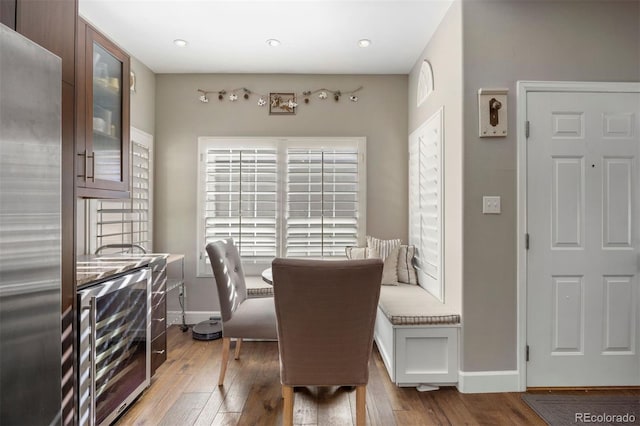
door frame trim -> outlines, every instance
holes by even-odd
[[[527,226],[527,183],[526,124],[528,114],[527,107],[527,97],[529,93],[538,92],[561,92],[592,93],[596,92],[607,93],[640,93],[640,82],[584,82],[562,81],[517,81],[517,127],[516,131],[517,155],[517,247],[517,367],[519,374],[519,391],[526,391],[526,352],[527,338],[526,334],[527,326],[527,251],[525,247],[525,235],[528,231]]]

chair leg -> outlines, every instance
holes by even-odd
[[[293,387],[285,385],[282,385],[282,395],[284,399],[283,408],[283,426],[293,426],[293,406],[294,398]]]
[[[229,356],[230,346],[230,338],[224,336],[222,344],[223,345],[222,352],[222,357],[221,361],[219,378],[218,382],[218,386],[222,386],[223,384],[227,366]]]
[[[234,359],[237,360],[239,359],[240,355],[240,351],[242,343],[242,338],[238,338],[236,341],[235,352]]]
[[[360,385],[356,387],[356,426],[366,426],[366,385]]]

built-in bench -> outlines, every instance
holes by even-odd
[[[458,380],[458,344],[460,324],[460,315],[450,308],[443,304],[420,286],[411,284],[399,284],[395,286],[382,285],[374,336],[376,344],[392,381],[399,386],[419,386],[419,389],[437,389],[436,385],[455,384]]]
[[[374,339],[392,381],[399,386],[413,386],[436,385],[455,384],[458,380],[458,344],[460,324],[460,315],[439,301],[419,285],[401,283],[397,285],[382,285],[376,320]],[[261,277],[247,275],[246,280],[248,297],[273,297],[273,287],[263,281]]]

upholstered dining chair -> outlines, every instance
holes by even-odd
[[[247,290],[240,256],[232,238],[209,243],[206,247],[214,275],[219,301],[222,320],[223,348],[218,385],[223,386],[229,355],[231,339],[236,339],[235,360],[239,359],[241,345],[244,338],[271,340],[277,340],[276,320],[273,297],[253,298],[247,298]]]
[[[372,349],[374,328],[383,266],[381,259],[331,261],[276,258],[272,264],[275,305],[277,321],[282,391],[284,400],[283,425],[293,425],[293,386],[356,386],[356,422],[358,426],[366,424],[366,386],[368,382],[368,365]]]

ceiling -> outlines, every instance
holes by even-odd
[[[325,74],[408,74],[431,37],[451,4],[453,0],[367,0],[287,0],[283,1],[249,0],[79,0],[79,13],[87,20],[156,73],[282,73]],[[360,48],[357,41],[364,38],[371,40],[369,48]],[[189,44],[181,49],[173,43],[174,39],[185,39]],[[279,39],[282,43],[276,47],[268,46],[266,39]]]

